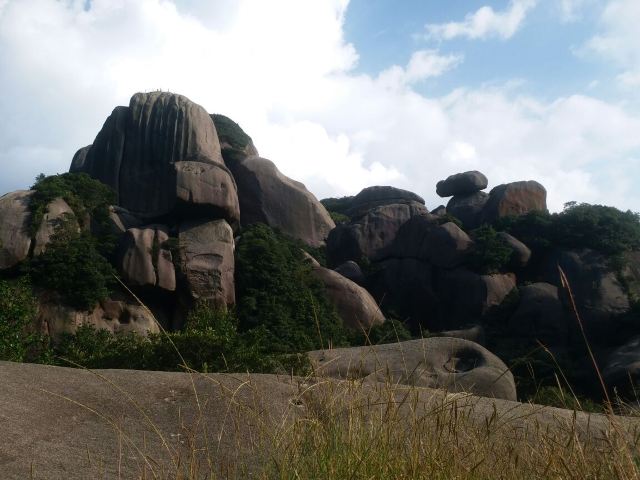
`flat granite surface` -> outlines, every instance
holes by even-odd
[[[474,421],[481,423],[490,418],[520,435],[536,429],[572,425],[581,433],[597,437],[610,429],[610,420],[603,415],[587,414],[509,401],[477,397],[461,393],[450,394],[436,390],[378,384],[360,384],[332,379],[304,379],[295,377],[257,374],[198,374],[119,370],[88,370],[6,362],[0,362],[0,479],[52,479],[175,478],[178,471],[195,462],[207,462],[225,478],[233,465],[242,464],[244,469],[239,478],[248,477],[268,461],[274,433],[282,430],[291,421],[307,414],[328,398],[343,397],[387,398],[391,387],[394,398],[405,398],[408,391],[418,396],[411,410],[427,413],[433,405],[452,401]],[[633,435],[640,425],[639,419],[615,417],[619,427]]]

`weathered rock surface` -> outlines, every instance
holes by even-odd
[[[219,374],[193,375],[185,373],[120,370],[91,371],[49,366],[0,362],[0,376],[4,385],[0,392],[0,413],[3,417],[3,441],[0,445],[3,477],[9,479],[35,478],[43,480],[105,478],[143,478],[143,472],[152,477],[188,478],[190,462],[184,462],[178,469],[171,463],[174,458],[186,459],[199,450],[191,445],[215,445],[218,469],[212,473],[225,477],[224,466],[236,466],[250,476],[259,478],[275,445],[268,441],[256,451],[256,439],[270,438],[276,433],[285,432],[295,420],[307,421],[313,419],[313,412],[329,399],[344,398],[361,407],[366,417],[380,411],[380,405],[390,402],[400,407],[396,421],[406,421],[407,428],[399,428],[411,435],[413,422],[435,422],[443,406],[454,409],[474,430],[500,419],[500,432],[508,438],[521,439],[523,432],[576,432],[579,437],[605,441],[609,430],[621,431],[633,436],[640,423],[636,418],[615,417],[615,424],[605,415],[591,414],[504,400],[445,393],[437,390],[399,386],[390,391],[387,386],[368,382],[356,393],[352,383],[322,379],[317,383],[296,377],[253,374]],[[103,417],[93,414],[91,409],[109,418],[125,418],[119,425],[120,433]],[[195,461],[202,465],[208,465],[204,448]],[[141,462],[140,451],[154,462]],[[127,395],[115,393],[114,384]],[[406,402],[408,393],[416,401]],[[128,398],[136,398],[135,406]]]
[[[336,226],[324,207],[304,185],[289,178],[282,174],[271,161],[258,157],[248,157],[233,163],[230,167],[237,183],[242,217],[242,226],[257,223],[264,223],[306,243],[313,246],[323,245],[330,231]]]
[[[360,266],[356,262],[352,261],[347,261],[338,266],[334,270],[346,278],[360,285],[364,284],[365,276]]]
[[[540,183],[533,181],[520,181],[497,186],[490,191],[489,198],[484,208],[484,222],[491,223],[500,218],[508,216],[516,216],[525,214],[534,211],[547,211],[546,198],[546,190]]]
[[[107,299],[100,302],[92,311],[83,311],[74,309],[54,300],[43,298],[39,304],[37,321],[43,332],[47,333],[54,341],[58,339],[64,334],[74,334],[80,325],[90,325],[98,329],[105,329],[115,334],[132,332],[144,336],[151,333],[159,333],[159,328],[151,313],[143,307],[123,300]]]
[[[109,117],[82,161],[80,152],[71,167],[71,172],[84,172],[110,186],[117,192],[119,205],[142,217],[153,218],[174,212],[177,204],[192,204],[196,207],[193,214],[199,215],[203,206],[232,223],[238,222],[238,209],[234,181],[224,166],[217,134],[211,118],[203,108],[180,95],[158,92],[136,94],[132,97],[129,107],[117,107]],[[181,208],[181,213],[184,217],[190,213],[189,209]],[[199,169],[195,163],[204,164]],[[206,166],[213,165],[220,168]]]
[[[41,224],[35,235],[35,245],[33,251],[33,255],[40,255],[46,251],[46,246],[51,242],[51,237],[55,234],[57,229],[62,226],[64,222],[71,222],[70,228],[78,230],[79,226],[75,218],[74,212],[68,204],[61,198],[57,198],[50,202],[43,217]]]
[[[510,266],[517,268],[524,268],[528,263],[532,254],[531,250],[523,243],[511,235],[505,232],[498,232],[497,236],[507,244],[513,251],[510,260]]]
[[[376,302],[369,292],[359,285],[336,272],[318,265],[312,265],[313,274],[324,284],[329,301],[334,305],[336,310],[344,325],[353,330],[360,331],[368,329],[373,326],[384,323],[385,318]]]
[[[349,223],[339,225],[331,231],[327,240],[327,256],[329,264],[337,265],[349,260],[358,261],[364,257],[374,261],[379,260],[389,254],[389,249],[393,242],[400,227],[412,216],[421,214],[428,213],[424,205],[413,202],[408,204],[392,204],[375,207],[362,216]]]
[[[403,225],[399,230],[392,248],[392,256],[399,258],[414,258],[427,261],[437,266],[445,268],[452,268],[461,264],[473,246],[473,242],[469,236],[451,221],[440,225],[434,221],[434,216],[428,214],[414,216]]]
[[[436,186],[436,191],[439,196],[444,197],[448,197],[457,195],[464,196],[469,195],[484,189],[488,186],[488,180],[485,175],[478,171],[468,171],[450,176],[446,179],[438,182]]]
[[[195,221],[187,222],[181,225],[179,234],[180,256],[179,262],[182,278],[191,298],[195,300],[202,299],[218,307],[223,307],[235,304],[234,265],[234,242],[233,231],[227,222],[223,220],[214,221]]]
[[[453,392],[467,392],[482,396],[512,400],[516,400],[516,389],[512,374],[501,360],[483,347],[467,340],[448,337],[433,337],[390,344],[309,352],[310,357],[318,374],[335,378],[350,379],[361,379],[378,382],[385,382],[431,388],[440,388]]]
[[[404,204],[415,205],[416,204],[424,206],[425,202],[423,198],[412,192],[394,187],[388,186],[372,186],[364,189],[352,198],[347,215],[355,219],[375,208],[383,205]]]
[[[441,216],[443,216],[447,214],[447,211],[445,206],[444,205],[440,205],[434,209],[430,212],[432,215]]]
[[[520,301],[515,312],[508,321],[509,330],[514,334],[522,337],[539,340],[547,346],[564,346],[568,343],[569,323],[572,319],[560,300],[557,286],[541,282],[519,287]]]
[[[476,323],[490,308],[501,304],[506,297],[516,285],[515,274],[505,274],[480,275],[462,268],[441,272],[437,281],[437,293],[441,308],[442,322],[444,328],[456,328],[469,323]]]
[[[167,227],[162,225],[153,225],[142,228],[135,228],[127,230],[121,241],[118,268],[127,284],[131,286],[150,287],[156,287],[173,292],[176,288],[176,278],[171,251],[164,246],[169,239]]]
[[[480,191],[464,195],[456,195],[450,199],[446,207],[446,212],[459,219],[467,229],[473,229],[478,227],[482,224],[483,218],[483,210],[489,198],[489,194]]]
[[[29,230],[30,223],[30,212],[29,207],[31,198],[33,191],[16,191],[3,195],[0,199],[0,270],[11,268],[27,258],[31,245],[31,238]]]

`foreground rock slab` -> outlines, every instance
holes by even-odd
[[[191,464],[188,456],[196,449],[196,460],[207,466],[204,446],[209,446],[209,459],[216,467],[215,478],[226,478],[237,461],[246,468],[236,478],[245,478],[264,469],[274,445],[264,440],[286,434],[292,421],[312,416],[315,407],[328,399],[350,398],[364,406],[363,398],[371,399],[370,411],[374,411],[378,401],[395,402],[407,416],[418,415],[427,420],[437,411],[454,409],[470,422],[482,427],[490,423],[497,426],[502,434],[515,440],[555,429],[603,439],[612,426],[608,417],[528,404],[415,388],[415,401],[405,402],[411,387],[393,387],[373,383],[360,386],[356,383],[259,374],[196,374],[118,370],[89,370],[0,362],[0,417],[4,439],[0,444],[0,479],[36,478],[42,480],[104,478],[180,478]],[[633,436],[640,424],[640,419],[615,417],[616,429]],[[198,478],[211,478],[200,470]]]
[[[351,379],[358,378],[380,382],[388,382],[428,388],[442,388],[454,392],[467,392],[489,397],[516,400],[516,389],[512,374],[500,359],[483,347],[471,341],[448,337],[434,337],[390,344],[336,349],[310,352],[309,355],[314,366],[320,374],[335,378]]]

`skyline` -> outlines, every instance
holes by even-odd
[[[114,106],[126,104],[134,92],[161,89],[183,94],[213,113],[226,114],[252,136],[261,155],[274,161],[285,174],[304,183],[318,197],[353,195],[368,185],[392,185],[413,191],[424,197],[430,209],[447,201],[435,195],[435,182],[460,171],[479,170],[489,177],[489,188],[508,181],[537,180],[547,188],[550,209],[557,212],[568,201],[605,204],[640,212],[640,113],[640,41],[633,28],[640,20],[640,4],[631,0],[532,0],[445,2],[404,1],[399,7],[389,0],[330,0],[315,3],[296,0],[259,1],[79,0],[0,0],[0,85],[5,93],[0,102],[0,161],[4,173],[0,181],[0,193],[28,187],[38,173],[65,173],[76,150],[92,141]]]

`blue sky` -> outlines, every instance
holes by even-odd
[[[318,197],[353,194],[368,185],[388,184],[410,189],[424,196],[430,208],[447,201],[435,196],[435,182],[458,171],[477,169],[487,174],[491,187],[503,182],[534,179],[547,186],[550,209],[559,210],[566,201],[584,201],[640,211],[640,43],[640,1],[634,0],[269,0],[0,0],[0,153],[0,193],[29,186],[38,172],[65,172],[76,149],[92,142],[107,115],[135,92],[162,89],[182,93],[212,112],[225,113],[239,122],[254,139],[260,153],[275,162],[283,172],[305,183]]]

